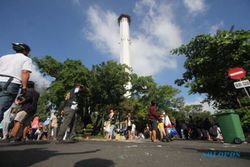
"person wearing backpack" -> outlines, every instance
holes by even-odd
[[[221,141],[223,140],[223,137],[220,129],[218,125],[216,124],[214,124],[211,128],[210,126],[209,133],[212,139],[218,141],[216,140]]]

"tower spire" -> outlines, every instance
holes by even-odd
[[[130,16],[126,14],[121,14],[118,18],[118,23],[120,27],[120,62],[121,64],[125,64],[129,67],[131,67],[130,60],[130,41],[129,26],[131,22]],[[131,94],[129,90],[130,90],[132,86],[131,83],[132,82],[128,82],[126,86],[127,93],[125,95],[126,97],[130,97]],[[130,72],[129,70],[126,72]]]

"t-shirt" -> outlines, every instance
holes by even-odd
[[[31,126],[33,127],[31,128],[37,129],[39,126],[39,118],[37,117],[35,117],[32,122]]]
[[[165,123],[161,122],[159,123],[158,124],[158,129],[160,130],[164,130],[164,124]]]
[[[40,95],[39,94],[38,92],[33,89],[35,88],[28,88],[24,98],[25,98],[25,100],[21,107],[21,110],[23,110],[27,112],[28,114],[33,115],[36,113],[38,100]]]
[[[164,118],[164,123],[166,127],[171,126],[171,122],[167,114]]]
[[[18,53],[14,54],[10,54],[0,57],[0,74],[6,75],[14,77],[12,83],[21,84],[21,72],[22,70],[26,70],[32,72],[32,62],[31,58],[28,57],[21,53]],[[0,82],[4,82],[8,81],[9,78],[7,77],[0,76]]]
[[[149,120],[158,120],[159,115],[158,115],[156,111],[156,107],[154,106],[150,106],[148,113],[149,111]]]
[[[136,131],[136,126],[137,125],[133,124],[132,125],[131,131],[134,132]]]

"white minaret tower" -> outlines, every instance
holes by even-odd
[[[130,40],[129,29],[129,25],[131,21],[130,16],[126,14],[121,14],[118,19],[118,21],[120,28],[120,62],[121,64],[125,64],[130,67],[131,67],[130,60]],[[127,90],[131,89],[132,86],[130,82],[126,85],[126,88]],[[125,96],[128,97],[130,96],[130,92],[128,90],[127,93],[126,92]]]
[[[120,62],[121,64],[125,64],[129,66],[130,68],[130,39],[129,32],[130,16],[125,14],[121,14],[118,19],[118,21],[120,28],[120,58]]]

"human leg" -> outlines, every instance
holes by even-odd
[[[113,137],[113,132],[115,127],[116,126],[111,124],[110,129],[110,131],[109,134],[111,140]]]
[[[73,117],[70,125],[70,129],[69,140],[73,140],[76,135],[76,131],[77,119],[77,114],[74,110],[75,113]]]
[[[7,138],[8,136],[9,131],[10,117],[10,111],[11,113],[10,109],[7,109],[9,110],[4,113],[4,117],[1,123],[2,123],[2,130],[3,136],[3,140]]]
[[[7,90],[0,90],[0,123],[3,120],[4,112],[8,110],[11,105],[14,101],[18,93],[18,92],[20,85],[11,83],[7,88]],[[2,88],[4,87],[6,83],[4,82],[0,82],[1,89]]]
[[[152,120],[152,130],[153,128],[152,133],[152,138],[153,140],[151,141],[156,142],[156,135],[157,125],[157,121],[156,120]]]
[[[14,126],[11,131],[11,137],[16,138],[18,131],[20,130],[21,124],[25,118],[27,114],[25,111],[22,111],[18,112],[14,120],[15,121]]]
[[[67,129],[70,125],[74,116],[75,116],[75,111],[68,107],[65,107],[64,110],[64,120],[60,127],[57,138],[58,141],[62,141],[65,133]]]

